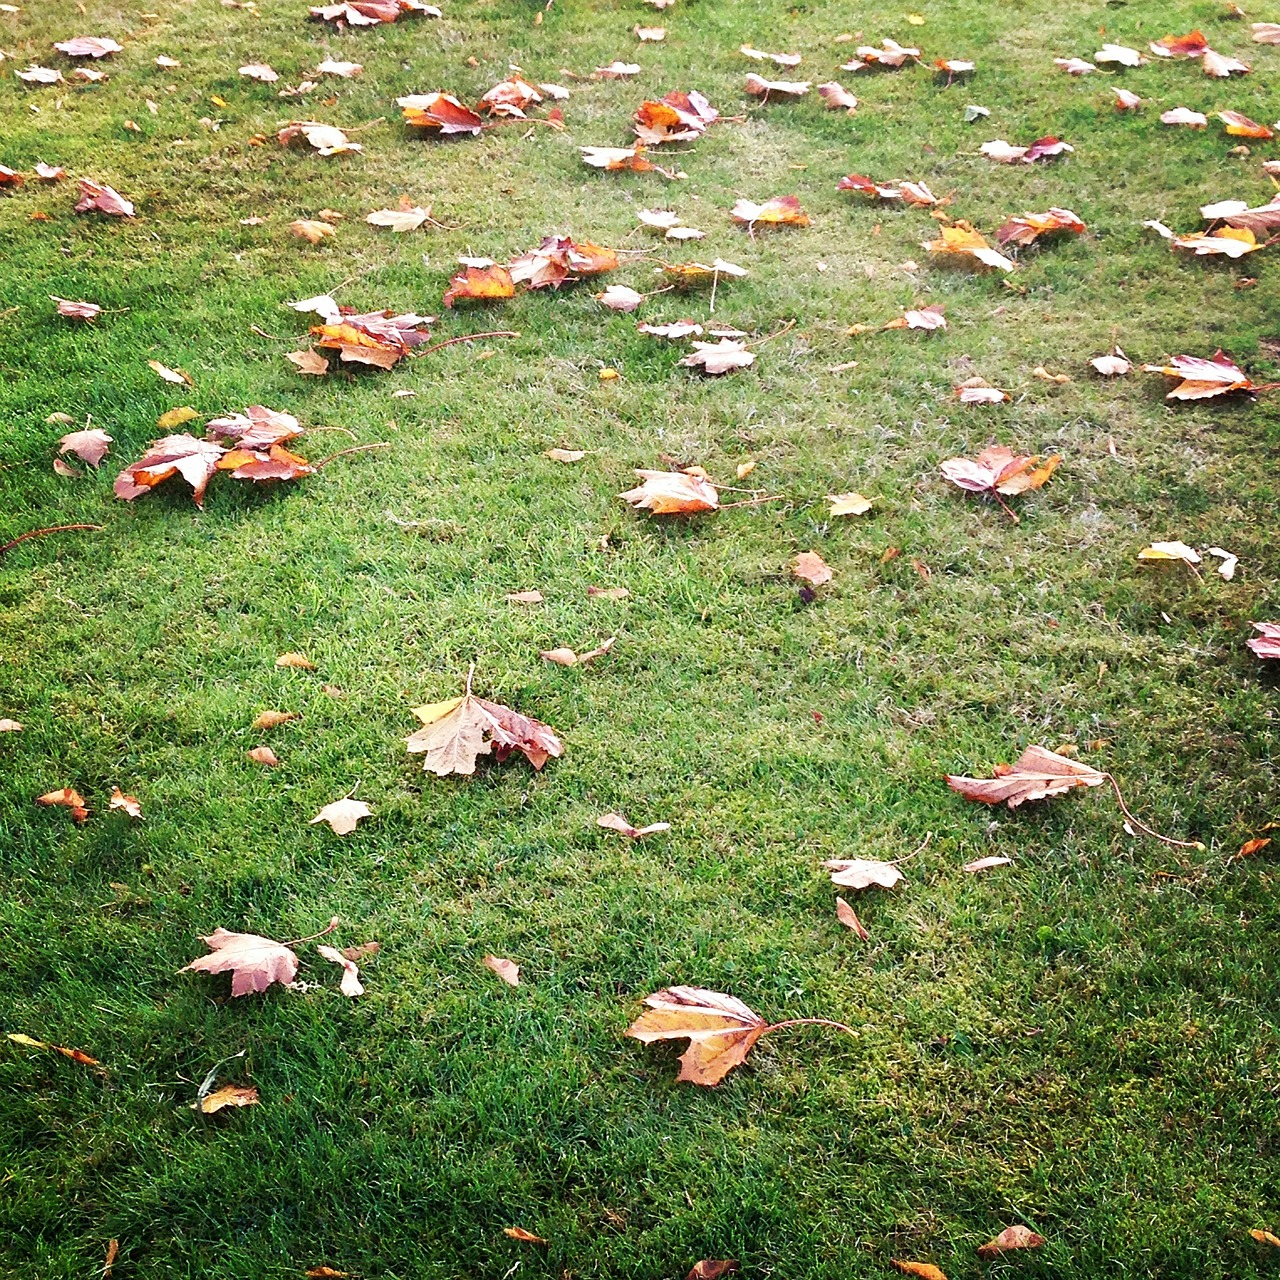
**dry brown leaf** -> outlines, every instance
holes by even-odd
[[[1252,392],[1257,389],[1244,372],[1220,349],[1209,359],[1181,355],[1172,357],[1168,365],[1143,365],[1144,371],[1161,373],[1168,377],[1179,379],[1178,385],[1166,394],[1166,399],[1199,400],[1236,392]]]
[[[214,933],[202,938],[212,953],[196,959],[178,972],[196,971],[214,974],[232,971],[231,996],[236,997],[264,991],[274,983],[289,983],[294,979],[298,966],[297,955],[286,945],[258,935],[227,931],[219,927]]]
[[[544,602],[544,596],[538,589],[508,593],[505,598],[509,603],[524,604],[540,604]]]
[[[933,1264],[909,1260],[891,1259],[891,1265],[901,1273],[914,1277],[918,1280],[947,1280],[945,1273],[939,1268]]]
[[[83,799],[75,789],[65,787],[38,797],[36,803],[45,807],[63,807],[68,809],[74,821],[81,824],[87,820],[88,812]]]
[[[958,221],[952,225],[940,227],[938,240],[922,242],[922,247],[935,256],[948,260],[957,260],[967,263],[976,263],[1008,272],[1014,269],[1014,263],[987,243],[984,237],[965,221]]]
[[[864,515],[872,509],[873,501],[856,492],[851,492],[846,494],[836,495],[828,495],[827,499],[831,504],[831,508],[828,514],[833,517]]]
[[[739,1268],[738,1260],[726,1259],[705,1259],[697,1262],[687,1275],[685,1280],[723,1280],[723,1277],[736,1273]]]
[[[1024,1225],[1019,1224],[1007,1227],[996,1237],[977,1249],[978,1256],[985,1260],[997,1258],[1007,1251],[1026,1249],[1035,1249],[1043,1247],[1047,1242],[1045,1238],[1032,1231]]]
[[[1244,842],[1234,858],[1241,858],[1251,856],[1272,843],[1272,837],[1255,837]]]
[[[483,120],[478,114],[465,106],[455,96],[442,92],[435,92],[424,95],[409,95],[397,99],[397,103],[402,109],[402,117],[405,123],[413,127],[437,133],[442,136],[461,135],[479,136],[483,128]]]
[[[638,509],[647,509],[658,515],[676,514],[685,515],[718,510],[719,504],[718,491],[705,477],[681,472],[665,472],[637,469],[636,473],[644,481],[641,485],[617,496]]]
[[[1280,1237],[1269,1231],[1257,1229],[1250,1229],[1249,1234],[1256,1242],[1270,1245],[1274,1247],[1280,1248]]]
[[[552,448],[543,452],[543,456],[551,460],[562,463],[575,463],[582,460],[586,455],[585,451],[559,448]]]
[[[512,987],[517,987],[519,984],[520,966],[509,959],[497,957],[490,954],[483,958],[483,964],[499,977],[503,982]]]
[[[1096,372],[1105,377],[1126,376],[1132,369],[1132,364],[1120,347],[1116,345],[1109,354],[1090,358],[1089,362]]]
[[[787,98],[796,98],[806,95],[812,87],[811,82],[789,82],[768,80],[752,72],[746,78],[745,91],[766,101],[772,96]]]
[[[733,370],[748,367],[755,362],[756,357],[743,343],[723,337],[718,343],[693,342],[695,351],[678,362],[681,366],[700,367],[709,375],[718,376]]]
[[[520,1227],[509,1227],[504,1229],[504,1234],[513,1239],[528,1243],[547,1245],[549,1241]]]
[[[102,312],[101,306],[90,302],[65,299],[51,294],[51,300],[55,301],[57,313],[62,316],[87,322],[93,322]],[[4,185],[5,179],[5,173],[0,171],[0,185]]]
[[[731,209],[731,217],[736,221],[752,228],[759,226],[794,226],[803,228],[810,225],[810,219],[800,205],[798,195],[789,195],[770,199],[761,204],[740,198]]]
[[[1201,556],[1195,549],[1180,541],[1168,541],[1154,542],[1139,552],[1137,558],[1141,561],[1167,562],[1174,561],[1193,566],[1201,564]]]
[[[617,601],[629,598],[630,592],[626,587],[601,587],[589,585],[586,590],[588,597],[607,599]]]
[[[286,353],[285,358],[294,364],[300,373],[307,375],[320,376],[327,374],[330,362],[313,349],[307,349],[294,352]]]
[[[260,1101],[257,1088],[227,1085],[207,1094],[192,1105],[192,1109],[197,1109],[204,1114],[214,1114],[227,1107],[242,1107],[258,1105]]]
[[[997,238],[1001,245],[1015,244],[1024,246],[1032,243],[1042,236],[1058,232],[1082,233],[1087,229],[1082,220],[1070,209],[1053,207],[1043,213],[1029,213],[1008,219],[996,232]]]
[[[132,218],[135,213],[134,205],[109,186],[82,177],[78,179],[79,184],[80,198],[74,208],[76,213],[98,212],[106,215]]]
[[[318,244],[322,239],[335,237],[337,228],[328,222],[316,219],[297,219],[289,224],[289,230],[297,237],[303,239],[312,244]]]
[[[978,873],[1001,866],[1012,864],[1012,859],[1002,856],[987,856],[963,865],[962,870],[968,873]]]
[[[252,723],[251,727],[260,730],[270,729],[300,717],[299,713],[274,710],[267,710],[259,714]]]
[[[131,795],[123,794],[118,787],[114,786],[108,807],[109,810],[122,810],[131,818],[140,821],[143,817],[141,805],[137,798]]]
[[[940,464],[940,469],[949,481],[969,492],[1014,496],[1039,488],[1051,477],[1061,461],[1060,455],[1053,455],[1041,462],[1040,455],[1016,455],[1005,446],[990,446],[975,458],[951,458]]]
[[[851,930],[860,939],[867,942],[870,938],[870,934],[862,924],[851,905],[843,898],[836,897],[836,914],[840,923]]]
[[[516,751],[523,753],[535,770],[540,770],[550,758],[563,754],[563,744],[550,727],[530,717],[526,717],[505,706],[475,696],[469,690],[464,695],[438,703],[416,708],[414,713],[424,726],[406,740],[409,753],[425,753],[423,768],[442,777],[451,774],[474,774],[477,756],[492,753],[501,764]]]
[[[108,1244],[101,1275],[101,1280],[111,1280],[115,1263],[119,1252],[119,1242],[118,1238],[111,1238]]]
[[[246,753],[248,758],[255,763],[269,767],[276,767],[280,764],[280,760],[270,746],[261,745],[251,749]]]
[[[611,812],[600,816],[596,819],[597,826],[617,832],[631,839],[636,840],[651,834],[660,833],[671,830],[671,824],[666,822],[654,823],[641,828],[635,827],[621,814]]]
[[[1038,746],[1027,748],[1014,765],[998,765],[991,779],[976,779],[963,776],[946,775],[947,785],[967,798],[991,805],[1006,803],[1011,810],[1025,802],[1054,796],[1079,787],[1094,787],[1107,781],[1107,774]]]
[[[325,805],[309,822],[309,826],[325,821],[336,835],[347,835],[354,831],[359,822],[363,819],[372,816],[372,811],[365,802],[348,797]]]
[[[559,665],[572,666],[584,664],[608,653],[616,641],[616,637],[610,637],[605,640],[595,649],[579,654],[567,647],[563,647],[541,652],[540,656],[546,660]]]
[[[59,454],[72,453],[90,466],[97,468],[108,452],[113,439],[103,430],[94,428],[69,433],[60,438]]]
[[[7,732],[21,732],[24,726],[18,721],[8,718],[0,718],[0,733]]]
[[[832,859],[824,861],[822,865],[831,872],[831,882],[839,886],[859,890],[864,890],[873,886],[892,890],[905,876],[894,863],[865,859]]]
[[[334,947],[327,945],[319,945],[316,950],[322,957],[341,966],[343,971],[340,987],[341,993],[351,998],[362,995],[365,989],[360,980],[359,968],[355,961]]]
[[[806,551],[798,554],[792,564],[792,571],[794,575],[816,587],[824,585],[833,579],[834,572],[816,551]]]
[[[293,652],[286,652],[277,657],[274,664],[277,668],[288,668],[315,671],[317,666],[301,653]]]
[[[633,1022],[625,1034],[644,1043],[672,1039],[687,1039],[690,1045],[680,1059],[681,1067],[678,1079],[705,1086],[716,1086],[729,1071],[740,1065],[756,1042],[769,1028],[767,1023],[742,1002],[731,996],[701,988],[675,986],[648,996],[644,1002],[650,1008]]]
[[[148,360],[147,364],[161,379],[172,384],[192,387],[194,383],[190,375],[184,371],[173,369],[156,360]]]

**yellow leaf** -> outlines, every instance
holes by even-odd
[[[443,701],[414,708],[413,713],[423,725],[430,725],[442,719],[450,714],[460,706],[464,700],[464,696],[459,696]]]
[[[840,495],[828,495],[827,499],[831,504],[831,509],[828,514],[833,517],[865,514],[872,509],[872,500],[868,499],[855,491]]]
[[[171,430],[200,416],[193,408],[182,406],[167,411],[158,418],[157,425],[161,430]]]

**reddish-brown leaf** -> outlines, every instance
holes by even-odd
[[[992,805],[1005,802],[1011,810],[1025,802],[1054,796],[1076,788],[1102,785],[1107,775],[1086,765],[1038,746],[1027,748],[1015,764],[997,766],[991,779],[976,779],[963,776],[945,775],[949,787],[972,800]]]

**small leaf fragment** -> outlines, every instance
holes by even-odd
[[[328,823],[335,834],[340,836],[351,834],[362,819],[372,816],[372,811],[365,802],[352,799],[348,797],[331,803],[325,806],[309,821],[309,825],[323,822]]]
[[[852,931],[860,939],[867,942],[870,938],[870,934],[862,924],[851,905],[843,897],[836,897],[836,914],[840,923]]]
[[[483,964],[508,985],[512,987],[518,987],[520,979],[520,966],[509,959],[498,957],[490,954],[483,957]]]

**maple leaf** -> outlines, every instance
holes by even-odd
[[[113,787],[112,795],[108,806],[109,810],[122,810],[131,818],[140,821],[143,817],[141,805],[136,797],[123,794],[118,787]]]
[[[767,102],[771,95],[794,98],[807,95],[812,87],[811,82],[792,82],[768,80],[752,72],[746,78],[745,91]]]
[[[1120,347],[1116,345],[1109,354],[1093,357],[1089,361],[1090,365],[1101,375],[1105,377],[1123,376],[1132,371],[1132,364]]]
[[[319,348],[337,350],[343,362],[365,364],[384,369],[390,368],[415,347],[429,340],[430,334],[424,327],[431,322],[431,318],[409,313],[397,315],[388,310],[368,313],[344,315],[339,323],[312,327],[311,332]]]
[[[913,1277],[917,1280],[947,1280],[945,1273],[934,1264],[894,1258],[890,1260],[893,1267],[901,1273]]]
[[[1168,365],[1143,365],[1144,371],[1161,373],[1168,377],[1179,379],[1178,384],[1166,394],[1166,399],[1199,400],[1236,392],[1252,392],[1258,389],[1241,369],[1219,349],[1210,359],[1181,355],[1172,357]]]
[[[96,212],[111,216],[130,217],[135,216],[135,206],[109,186],[83,177],[78,179],[80,198],[74,208],[76,213]]]
[[[443,136],[463,134],[478,136],[483,128],[483,119],[475,112],[466,107],[453,95],[441,92],[435,92],[424,95],[408,95],[397,99],[397,103],[402,109],[402,117],[405,123],[417,128],[436,132]]]
[[[284,357],[295,365],[299,373],[306,375],[323,376],[328,372],[330,362],[311,349],[287,353]]]
[[[1208,48],[1207,38],[1198,30],[1194,30],[1182,36],[1168,35],[1159,40],[1150,43],[1149,47],[1153,53],[1162,58],[1183,58],[1187,59],[1201,57]]]
[[[227,931],[220,927],[203,939],[211,954],[197,958],[178,972],[196,971],[214,974],[232,971],[231,996],[236,997],[266,990],[274,982],[289,983],[295,978],[299,960],[289,946],[258,935]]]
[[[1246,227],[1227,226],[1211,232],[1199,232],[1186,235],[1178,235],[1156,220],[1145,220],[1142,225],[1156,232],[1169,241],[1172,249],[1188,250],[1198,256],[1225,256],[1236,259],[1265,247],[1257,242],[1254,232]]]
[[[501,764],[515,751],[522,752],[535,770],[541,770],[549,758],[562,756],[563,745],[550,726],[530,717],[526,717],[505,706],[478,697],[471,692],[469,678],[467,690],[463,696],[413,709],[423,726],[406,740],[409,753],[425,753],[423,769],[442,777],[451,774],[474,774],[478,755],[492,753]]]
[[[431,213],[430,209],[417,206],[410,207],[406,199],[398,209],[382,209],[369,213],[365,219],[368,224],[389,229],[397,233],[406,233],[417,229],[430,219]]]
[[[74,301],[51,295],[51,300],[55,301],[57,312],[62,316],[87,322],[93,322],[101,313],[102,309],[99,305],[85,301]]]
[[[970,264],[975,262],[987,267],[993,267],[1003,271],[1013,271],[1014,263],[988,244],[984,237],[965,221],[957,221],[954,225],[939,227],[940,237],[936,240],[922,242],[922,247],[932,254],[947,260],[958,260]]]
[[[830,859],[821,864],[831,873],[831,882],[842,887],[864,890],[873,886],[892,890],[905,876],[894,863],[865,859]]]
[[[1008,219],[995,233],[1001,244],[1029,245],[1043,235],[1064,231],[1079,234],[1086,230],[1085,225],[1072,210],[1052,206],[1046,213],[1028,213]]]
[[[831,110],[844,109],[850,116],[855,112],[858,106],[858,99],[838,82],[833,81],[817,84],[817,92],[822,98],[826,107]]]
[[[695,350],[680,361],[680,365],[690,367],[701,367],[708,375],[721,375],[733,370],[750,366],[757,358],[743,343],[725,338],[716,343],[693,342]]]
[[[322,157],[363,151],[362,144],[350,141],[344,131],[337,127],[313,121],[290,122],[278,131],[277,140],[283,145],[288,145],[300,139],[310,146]]]
[[[1251,24],[1252,38],[1254,42],[1265,44],[1280,44],[1280,24],[1268,22],[1256,22]]]
[[[372,811],[365,802],[347,797],[325,805],[309,822],[309,826],[322,822],[329,824],[333,832],[338,835],[351,834],[362,819],[372,816]]]
[[[1262,622],[1254,622],[1250,625],[1260,634],[1245,641],[1256,657],[1267,659],[1280,659],[1280,623]]]
[[[1076,57],[1069,58],[1055,58],[1053,63],[1068,74],[1078,77],[1093,73],[1098,69],[1086,60]]]
[[[689,1047],[681,1057],[679,1080],[706,1086],[717,1085],[730,1070],[740,1065],[756,1042],[769,1028],[767,1023],[742,1002],[731,996],[701,988],[678,986],[660,991],[644,999],[650,1010],[637,1017],[625,1034],[644,1043],[670,1039],[689,1039]]]
[[[106,37],[79,37],[67,41],[55,43],[53,47],[70,57],[88,57],[96,59],[123,51],[123,47],[113,39]]]
[[[196,507],[203,509],[205,490],[226,451],[219,444],[197,439],[185,432],[155,441],[139,460],[123,470],[114,483],[115,496],[126,501],[132,501],[174,475],[180,475],[191,486]]]
[[[746,269],[716,257],[710,265],[697,262],[690,262],[679,264],[664,264],[662,269],[665,275],[673,279],[678,287],[691,287],[711,284],[714,288],[722,278],[743,278],[750,274]]]
[[[686,1276],[684,1280],[723,1280],[723,1277],[736,1273],[740,1269],[737,1260],[729,1259],[703,1259],[696,1263]]]
[[[1005,1252],[1024,1249],[1034,1249],[1042,1247],[1047,1243],[1045,1238],[1032,1231],[1028,1227],[1019,1224],[1007,1227],[998,1236],[978,1248],[977,1253],[980,1258],[988,1260],[1000,1257]]]
[[[579,148],[583,162],[588,166],[610,171],[648,172],[656,170],[666,173],[645,157],[645,146],[638,141],[632,148],[626,148],[583,146]]]
[[[1218,78],[1227,78],[1234,73],[1243,74],[1249,73],[1251,69],[1248,65],[1235,59],[1218,53],[1211,49],[1205,49],[1202,59],[1202,69],[1205,75]]]
[[[832,505],[828,514],[833,517],[867,514],[872,508],[872,501],[855,492],[838,495],[827,495],[827,499]]]
[[[991,779],[976,779],[963,776],[946,775],[946,781],[951,788],[969,799],[992,805],[1005,802],[1011,810],[1026,802],[1061,794],[1076,788],[1097,786],[1108,780],[1109,775],[1081,763],[1038,746],[1031,746],[1026,749],[1015,765],[998,765]]]
[[[973,377],[958,385],[954,389],[957,400],[963,404],[995,404],[1005,402],[1010,399],[1009,395],[1001,389],[992,386],[980,377]]]
[[[647,145],[659,145],[670,142],[695,140],[705,134],[709,124],[718,118],[719,114],[699,92],[686,93],[672,92],[660,101],[645,100],[632,116],[633,130],[641,143]]]
[[[794,575],[815,587],[824,585],[833,579],[835,573],[817,552],[806,551],[798,554],[792,564],[792,571]]]
[[[542,95],[536,88],[516,75],[494,86],[481,97],[479,106],[487,110],[490,115],[498,115],[521,119],[526,118],[526,109],[543,101]]]
[[[1005,446],[990,446],[975,458],[953,458],[943,462],[939,467],[948,480],[969,492],[990,493],[1001,496],[1015,496],[1041,487],[1051,476],[1061,462],[1060,455],[1053,455],[1041,462],[1040,455],[1016,455]]]
[[[1241,209],[1235,208],[1223,214],[1224,221],[1231,227],[1249,230],[1256,233],[1267,234],[1280,229],[1280,200],[1273,199],[1272,203],[1263,206]]]
[[[690,336],[701,336],[704,331],[703,326],[694,321],[686,319],[662,324],[653,324],[646,322],[637,323],[636,329],[639,333],[668,340],[681,340]]]
[[[761,204],[740,198],[733,207],[731,215],[735,221],[745,224],[753,228],[757,225],[782,225],[807,227],[811,221],[801,207],[796,194],[772,198]]]
[[[260,405],[251,405],[241,414],[232,414],[210,420],[207,424],[208,433],[222,440],[232,440],[242,449],[258,449],[284,443],[303,434],[297,418],[292,415]]]
[[[490,954],[483,957],[483,964],[488,968],[505,983],[513,988],[519,985],[520,966],[509,959],[498,957]]]
[[[360,980],[360,973],[357,963],[332,946],[320,945],[316,949],[322,957],[341,966],[343,971],[340,987],[341,993],[353,999],[363,994],[365,989]]]
[[[739,53],[755,61],[773,61],[776,65],[784,67],[791,67],[799,65],[802,60],[801,54],[776,54],[761,51],[745,44],[739,47]]]
[[[59,454],[72,453],[86,463],[96,469],[108,452],[113,438],[101,429],[93,428],[68,433],[59,439]]]
[[[448,308],[458,299],[488,301],[505,299],[514,296],[515,287],[509,268],[500,264],[491,264],[485,267],[466,266],[452,277],[443,298],[444,306]]]
[[[370,26],[385,22],[393,22],[404,14],[417,14],[439,18],[442,14],[439,8],[419,0],[345,0],[341,2],[310,8],[310,17],[332,22],[341,29],[347,25],[358,26]]]
[[[1141,561],[1169,562],[1174,561],[1181,562],[1193,567],[1201,563],[1201,557],[1195,549],[1180,541],[1163,541],[1154,543],[1139,552],[1137,558]]]
[[[1275,135],[1271,129],[1254,121],[1238,111],[1226,110],[1218,112],[1218,119],[1223,122],[1228,135],[1265,140],[1272,139]]]
[[[660,515],[676,514],[685,515],[718,510],[720,498],[715,487],[705,476],[679,472],[665,472],[637,469],[636,473],[642,480],[642,484],[617,496],[638,509],[646,509]]]
[[[633,840],[638,840],[648,835],[669,831],[672,824],[665,822],[653,823],[640,828],[636,827],[620,814],[611,812],[600,816],[596,821],[597,826],[617,832]]]
[[[841,69],[856,72],[875,67],[895,69],[902,67],[907,61],[918,62],[920,57],[920,49],[902,46],[892,39],[885,38],[881,47],[862,45],[856,47],[856,57],[842,65]]]
[[[227,1107],[245,1107],[259,1104],[260,1100],[257,1088],[252,1086],[241,1086],[227,1085],[202,1096],[191,1106],[205,1114],[214,1114]]]

